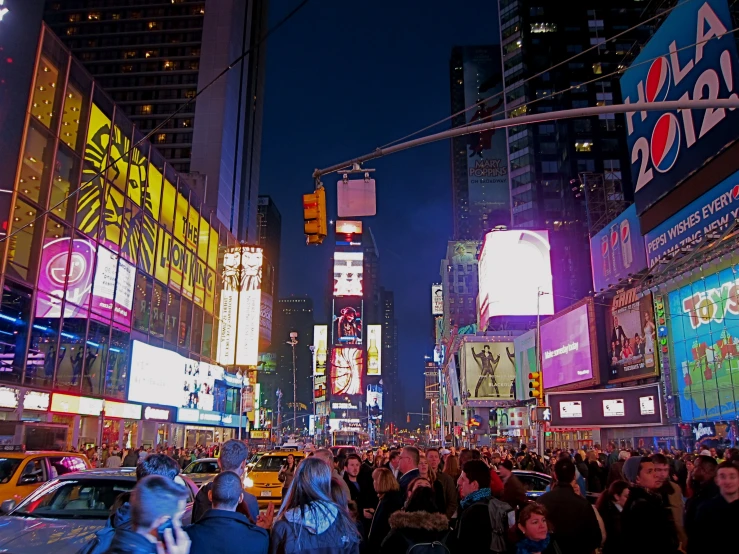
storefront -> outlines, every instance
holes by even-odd
[[[49,407],[50,397],[50,393],[46,392],[29,390],[13,387],[0,386],[0,420],[37,421],[48,422],[48,416],[47,412]],[[19,399],[23,397],[22,409],[19,409],[20,404]]]
[[[212,444],[221,443],[231,439],[238,438],[239,415],[230,414],[185,408],[179,408],[177,412],[177,422],[187,424],[184,429],[184,447],[191,448],[198,446],[208,446]],[[243,416],[243,424],[247,430],[243,437],[248,437],[248,417]]]

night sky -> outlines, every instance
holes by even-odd
[[[329,240],[317,248],[304,245],[301,195],[313,191],[312,171],[366,153],[450,115],[449,59],[452,46],[498,43],[497,2],[483,0],[451,2],[447,0],[379,1],[313,0],[268,40],[266,89],[260,193],[272,195],[282,215],[282,247],[280,296],[309,294],[314,300],[318,322],[328,320],[324,308],[332,244]],[[381,285],[395,293],[399,340],[399,368],[408,411],[420,411],[423,400],[423,356],[432,353],[432,319],[430,313],[430,284],[440,281],[439,266],[452,232],[450,142],[444,141],[367,163],[364,167],[376,168],[378,216],[364,219],[374,234],[380,254]],[[270,0],[270,27],[296,5],[298,0]],[[336,173],[322,179],[327,188],[329,215],[336,217]]]

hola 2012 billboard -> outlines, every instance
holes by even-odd
[[[672,11],[621,78],[621,91],[625,103],[668,101],[684,99],[727,99],[739,93],[739,83],[735,37],[728,31],[734,28],[726,0],[692,0],[683,2]],[[641,214],[733,139],[739,120],[739,110],[681,110],[677,112],[648,112],[626,113],[626,121],[637,212]]]

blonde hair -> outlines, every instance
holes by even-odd
[[[400,489],[398,481],[395,478],[390,470],[386,468],[377,468],[372,472],[372,477],[377,479],[378,482],[375,490],[379,496],[388,492],[399,491]]]

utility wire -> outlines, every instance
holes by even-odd
[[[609,38],[604,41],[574,55],[520,82],[513,83],[518,86],[522,85],[587,53],[600,48],[602,45],[617,39],[647,23],[664,16],[679,7],[680,7],[694,0],[685,0],[684,2],[677,4],[671,8],[642,21],[628,29]],[[403,137],[395,140],[380,147],[382,149],[406,140],[412,137],[429,130],[441,124],[467,112],[488,101],[504,94],[504,90],[483,99],[464,109],[425,127]],[[458,126],[461,127],[467,126],[468,124]],[[601,80],[607,76],[601,76]],[[474,122],[479,124],[480,120]]]
[[[88,180],[77,187],[56,204],[41,212],[29,222],[19,227],[4,237],[0,238],[0,244],[25,229],[31,226],[45,215],[50,213],[55,209],[61,206],[68,200],[79,192],[82,187],[104,175],[108,170],[116,165],[120,160],[129,155],[139,146],[160,130],[170,121],[193,102],[216,82],[252,52],[253,48],[258,48],[276,31],[286,23],[307,4],[310,0],[302,0],[299,4],[264,34],[254,46],[246,49],[214,78],[159,124],[117,158],[109,162],[107,166],[103,168]]]

